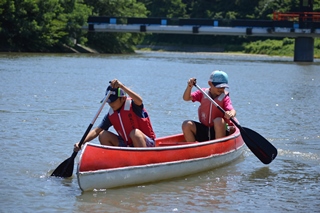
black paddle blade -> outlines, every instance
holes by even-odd
[[[74,159],[75,158],[71,157],[67,159],[57,167],[51,175],[52,176],[60,177],[64,178],[71,177],[73,173],[74,165]]]
[[[262,136],[256,132],[248,128],[244,127],[240,128],[241,135],[244,141],[248,147],[257,157],[262,163],[267,164],[271,163],[276,157],[277,155],[277,149],[267,140]]]

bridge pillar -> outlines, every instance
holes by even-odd
[[[294,61],[297,62],[313,62],[314,58],[314,38],[310,37],[298,37],[295,39],[294,52]]]

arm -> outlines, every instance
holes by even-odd
[[[89,132],[84,141],[82,145],[82,147],[85,143],[90,141],[97,137],[103,129],[99,127],[97,127],[95,128]],[[75,144],[74,145],[74,151],[77,152],[82,149],[81,148],[81,147],[78,146],[79,142]]]
[[[111,81],[111,86],[114,88],[118,88],[118,87],[124,90],[132,99],[135,103],[135,104],[139,106],[142,105],[143,101],[140,95],[139,95],[127,87],[118,80],[116,79],[115,79]]]
[[[183,100],[188,101],[192,100],[192,98],[191,94],[192,88],[196,81],[196,79],[194,78],[190,78],[187,83],[188,83],[183,95]]]
[[[102,130],[103,132],[103,129],[99,127],[97,127],[95,128],[89,132],[89,133],[84,141],[84,142],[83,144],[90,141],[94,139],[99,135]]]
[[[227,119],[234,118],[236,115],[236,110],[233,108],[231,100],[229,96],[226,96],[225,101],[225,116],[223,116]]]

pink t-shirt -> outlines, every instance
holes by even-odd
[[[224,109],[225,111],[229,111],[233,109],[234,109],[232,105],[232,103],[230,98],[228,95],[223,99],[224,105]],[[203,97],[203,95],[201,91],[198,90],[196,91],[191,94],[192,98],[192,102],[199,101],[197,102],[201,102],[201,101]],[[207,88],[202,88],[202,90],[204,90]]]

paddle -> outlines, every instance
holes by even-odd
[[[277,155],[277,149],[267,140],[262,136],[256,132],[248,128],[242,127],[232,118],[230,118],[230,119],[240,131],[242,137],[244,141],[248,147],[256,156],[262,163],[267,164],[271,163],[273,159],[275,159]],[[204,94],[221,112],[225,113],[225,111],[204,91],[196,84],[193,85]]]
[[[71,177],[73,172],[74,166],[74,160],[78,152],[76,152],[74,151],[70,158],[67,159],[63,162],[55,169],[51,175],[51,176],[62,177],[62,178]],[[87,128],[87,129],[78,145],[80,148],[84,142],[85,139],[89,133],[92,127],[99,115],[107,101],[111,93],[110,90],[106,95],[104,99],[103,98],[102,103],[98,111],[94,117],[92,121]]]

